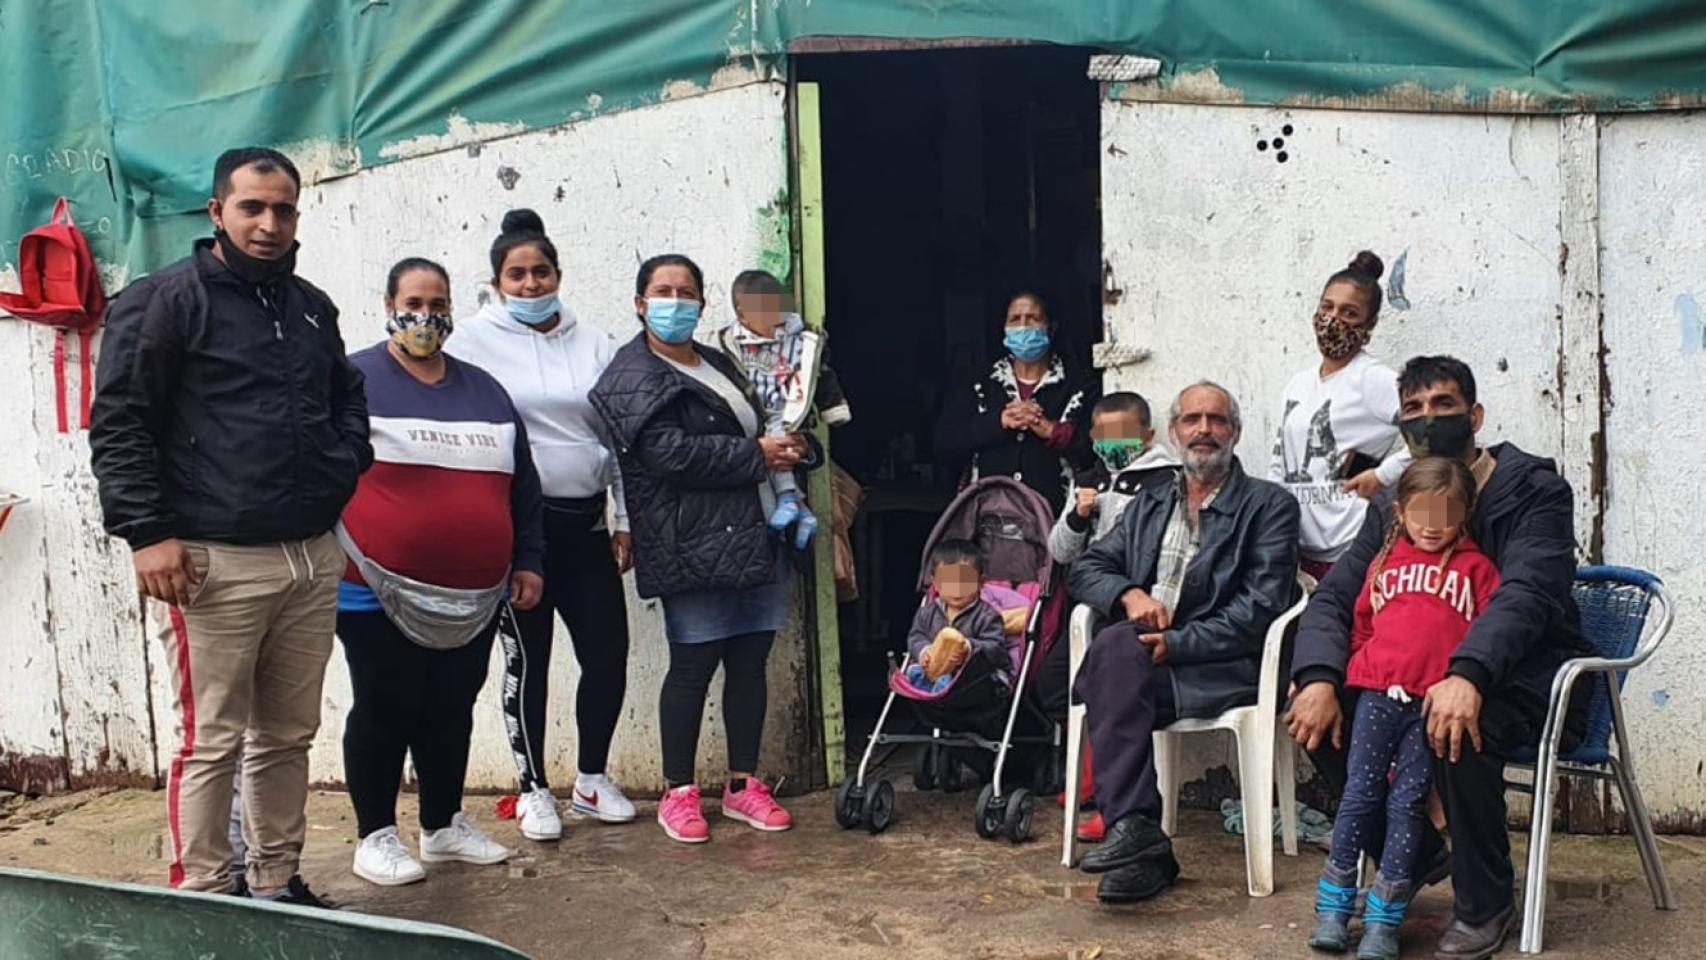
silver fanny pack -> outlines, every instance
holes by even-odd
[[[383,610],[396,627],[413,642],[428,649],[449,650],[465,646],[493,622],[508,593],[508,570],[496,586],[480,589],[458,589],[428,584],[391,572],[365,556],[354,542],[343,523],[338,522],[335,533],[344,551],[378,599]]]

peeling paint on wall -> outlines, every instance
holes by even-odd
[[[755,227],[759,252],[756,267],[775,275],[785,286],[789,284],[792,258],[791,247],[791,208],[786,191],[781,191],[774,200],[757,209]]]
[[[446,132],[442,134],[429,133],[384,145],[379,152],[380,158],[396,160],[423,156],[475,142],[484,142],[516,135],[525,131],[526,125],[520,122],[471,122],[459,113],[452,112],[446,120]]]
[[[1683,356],[1694,356],[1706,347],[1706,321],[1703,317],[1700,305],[1692,295],[1687,293],[1676,296],[1674,307],[1679,322],[1680,349]]]

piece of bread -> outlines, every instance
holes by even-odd
[[[958,659],[960,651],[965,650],[969,651],[969,643],[961,632],[953,627],[945,627],[940,631],[932,644],[925,652],[924,673],[927,681],[933,683],[942,676],[950,672]]]
[[[1011,636],[1019,635],[1024,633],[1029,624],[1030,611],[1026,608],[1021,607],[1001,612],[1004,633]]]

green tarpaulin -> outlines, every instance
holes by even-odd
[[[753,79],[777,68],[790,42],[805,37],[1000,38],[1082,45],[1160,58],[1164,85],[1213,79],[1222,99],[1271,104],[1378,95],[1404,86],[1474,108],[1517,102],[1536,110],[1640,110],[1692,104],[1706,95],[1706,5],[1694,0],[907,0],[131,0],[0,0],[0,67],[6,78],[6,106],[0,112],[0,265],[16,261],[16,238],[46,217],[57,195],[69,195],[99,257],[140,272],[181,256],[187,238],[200,232],[212,158],[224,147],[248,143],[284,146],[322,177],[398,159],[424,138],[471,127],[478,136],[544,126],[669,98],[723,80]]]

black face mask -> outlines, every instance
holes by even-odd
[[[1470,414],[1457,414],[1423,416],[1400,421],[1399,428],[1413,457],[1439,456],[1462,459],[1473,449],[1474,437]]]
[[[233,241],[225,230],[216,230],[215,237],[227,268],[241,280],[254,284],[271,284],[293,273],[300,244],[295,242],[283,257],[273,260],[258,258],[243,252]]]

